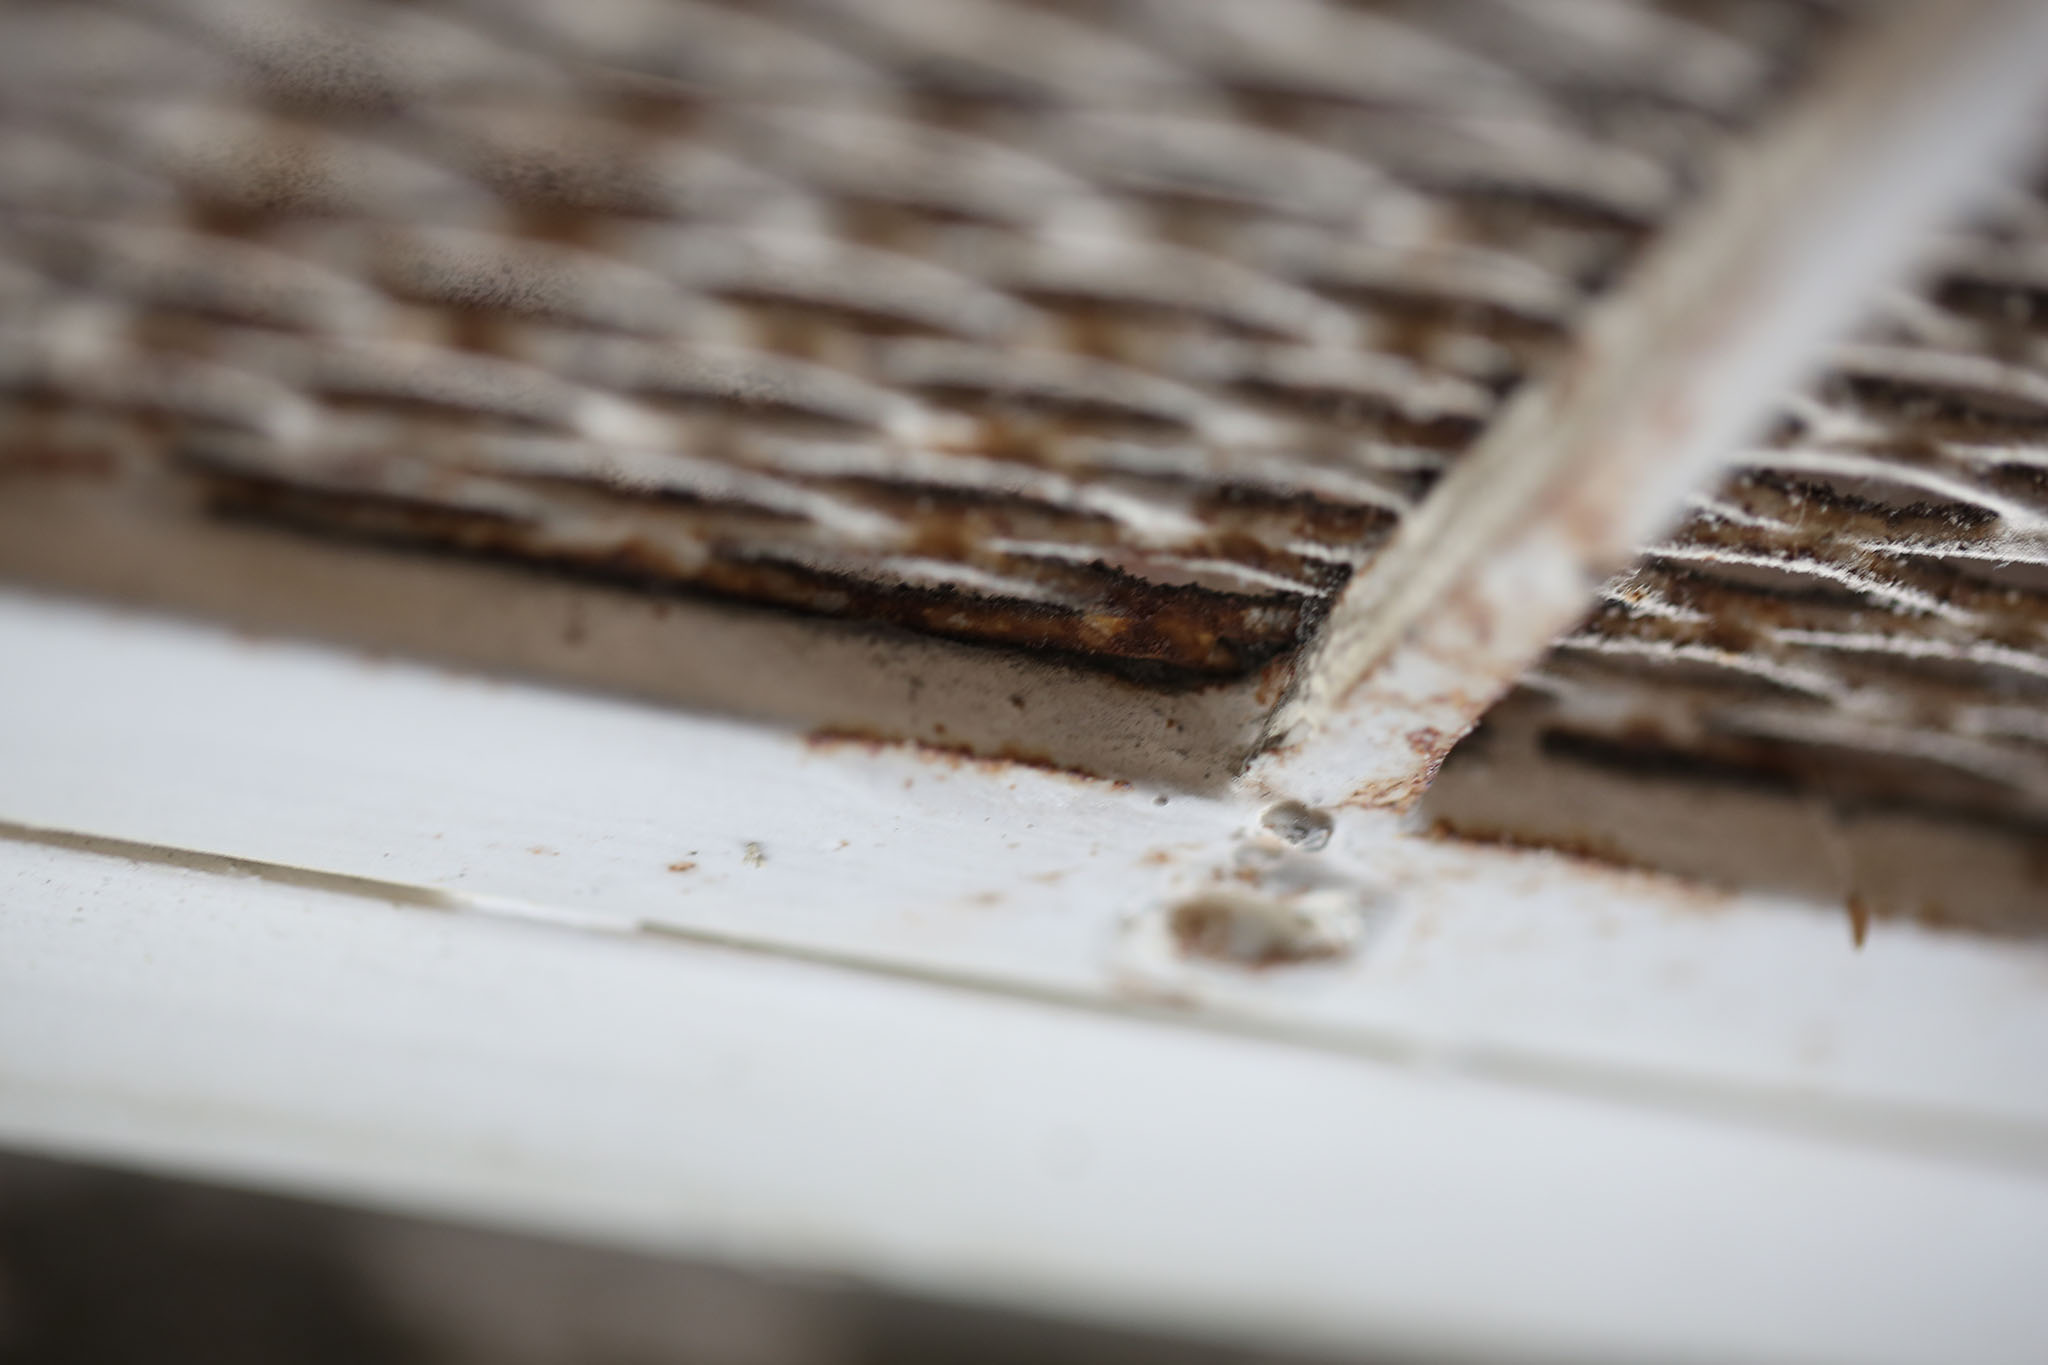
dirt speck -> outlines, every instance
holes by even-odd
[[[1863,948],[1867,940],[1872,916],[1869,904],[1863,897],[1857,894],[1851,894],[1846,900],[1846,908],[1850,923],[1852,941],[1857,950]]]
[[[750,841],[745,844],[742,855],[742,861],[746,866],[756,868],[764,866],[767,859],[763,846],[758,842]]]
[[[1288,844],[1306,851],[1319,851],[1329,844],[1333,830],[1333,822],[1328,813],[1295,800],[1282,800],[1266,807],[1259,817],[1260,828],[1266,833]]]
[[[534,845],[529,847],[527,851],[531,854],[539,856],[559,856],[558,851],[543,845]]]

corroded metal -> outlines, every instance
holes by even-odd
[[[1622,283],[1649,240],[1694,197],[1730,138],[1765,115],[1848,20],[1837,6],[1782,0],[1556,5],[1530,0],[1365,5],[1326,0],[1086,5],[950,0],[370,4],[179,0],[165,5],[18,3],[0,13],[0,286],[10,317],[0,341],[0,455],[16,472],[168,466],[211,512],[386,547],[433,551],[1055,655],[1160,686],[1249,677],[1312,637],[1333,599],[1517,392],[1563,355],[1589,303]]]
[[[1430,804],[1439,818],[1467,831],[1576,842],[1610,854],[1740,878],[1756,874],[1833,888],[1858,903],[1954,917],[1982,904],[2048,906],[2042,851],[2048,849],[2048,190],[2048,171],[2038,169],[1937,245],[1919,288],[1895,290],[1716,488],[1692,498],[1684,520],[1606,588],[1600,602],[1452,756]],[[1864,831],[1881,827],[1903,848],[1917,826],[1939,841],[1981,837],[2017,847],[2023,856],[1945,852],[1938,877],[1880,876]],[[1789,812],[1813,873],[1714,832],[1744,798],[1760,809]],[[1683,808],[1699,816],[1688,851],[1671,836]]]

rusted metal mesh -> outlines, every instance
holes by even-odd
[[[0,468],[169,466],[224,514],[1042,650],[1166,681],[1240,676],[1306,639],[1332,597],[1520,387],[1567,347],[1577,319],[1697,190],[1729,137],[1764,115],[1844,20],[1834,6],[1795,0],[1104,0],[770,0],[433,0],[429,3],[15,0],[0,10]]]
[[[1922,285],[1895,289],[1718,487],[1692,498],[1685,520],[1606,590],[1598,607],[1503,703],[1488,730],[1530,729],[1553,763],[1802,794],[1843,811],[1901,811],[2014,826],[2036,841],[2048,838],[2048,161],[1934,246]]]

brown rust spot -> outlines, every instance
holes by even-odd
[[[694,870],[698,865],[695,860],[686,859],[673,862],[667,865],[667,870],[678,873],[685,873]]]
[[[1846,900],[1846,908],[1850,923],[1853,944],[1859,950],[1864,947],[1868,937],[1872,916],[1871,905],[1859,894],[1852,893]]]
[[[1447,746],[1443,732],[1437,728],[1424,726],[1408,732],[1406,739],[1409,746],[1418,755],[1440,759]]]

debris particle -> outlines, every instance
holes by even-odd
[[[1263,830],[1286,843],[1307,851],[1317,851],[1327,846],[1332,835],[1333,823],[1328,813],[1293,800],[1283,800],[1266,808],[1259,818]]]
[[[744,847],[742,860],[745,865],[758,868],[764,865],[766,860],[763,847],[760,843],[749,841]]]

